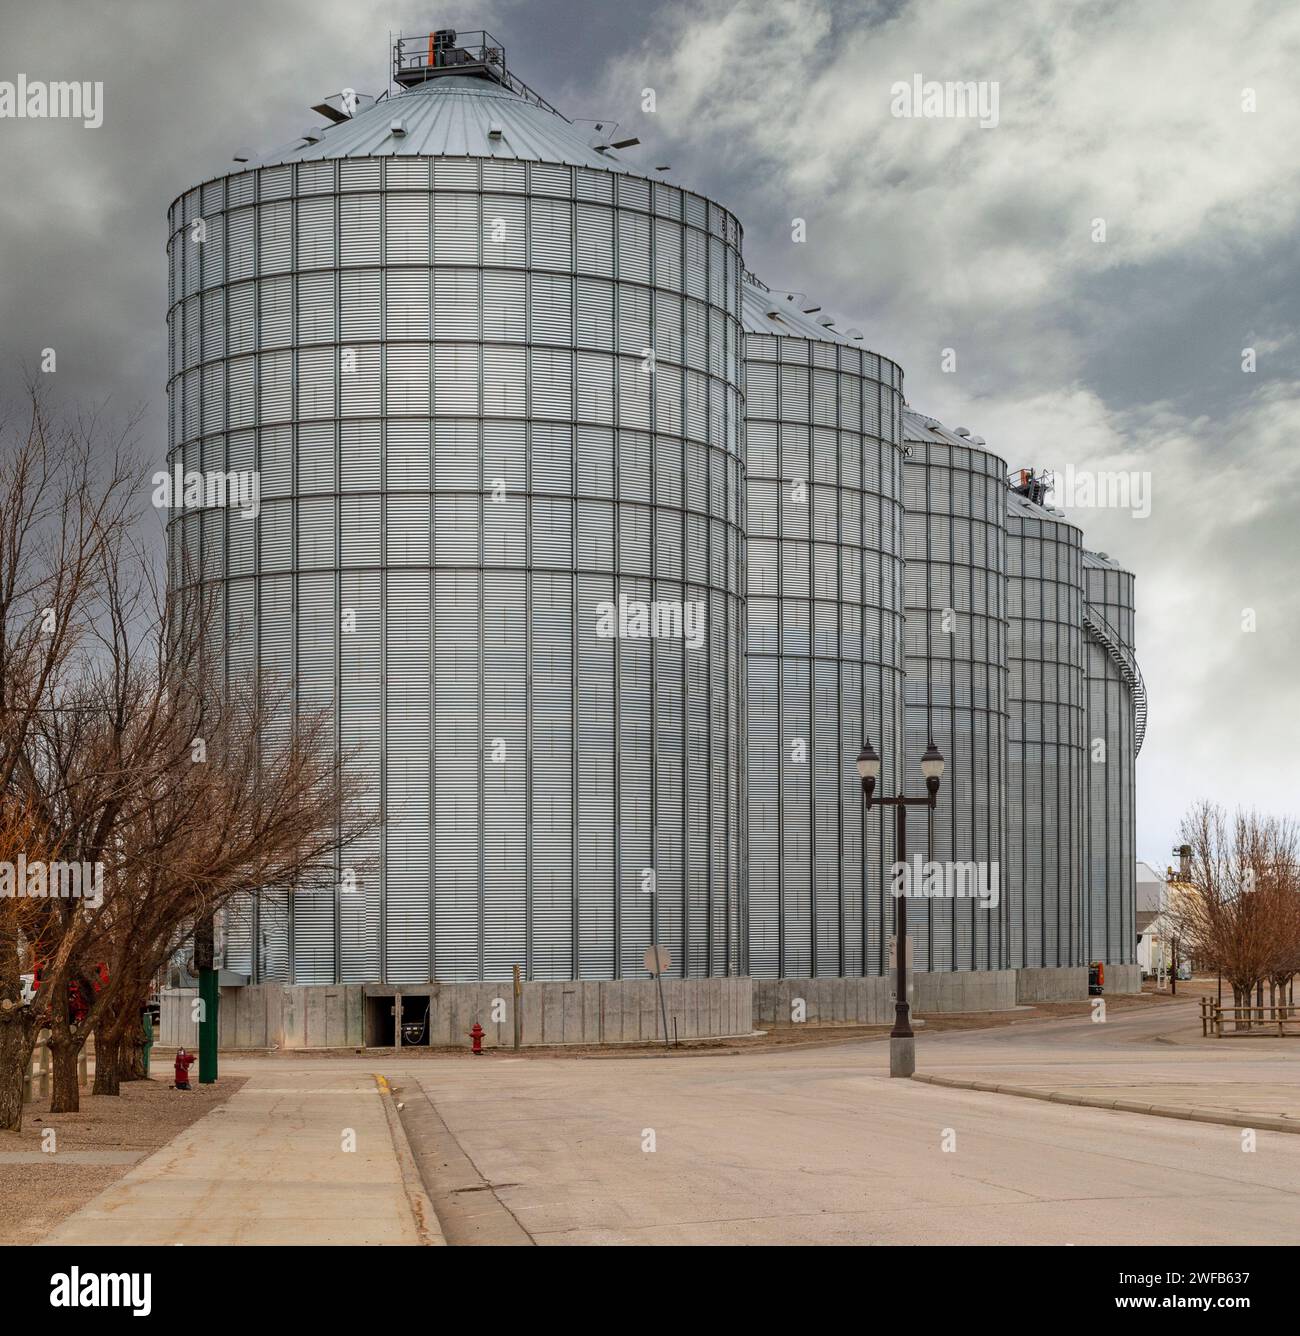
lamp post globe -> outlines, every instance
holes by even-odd
[[[945,769],[945,760],[932,738],[921,760],[921,769],[932,806],[936,799],[941,779]]]
[[[866,800],[869,808],[881,767],[881,759],[868,738],[857,756],[856,765]]]

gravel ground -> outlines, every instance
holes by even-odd
[[[134,1152],[149,1155],[211,1109],[225,1101],[244,1084],[246,1077],[222,1077],[216,1086],[195,1086],[191,1093],[170,1090],[171,1068],[154,1066],[154,1079],[122,1084],[120,1097],[94,1096],[83,1091],[79,1113],[49,1115],[47,1099],[25,1105],[22,1133],[0,1132],[0,1245],[32,1244],[44,1237],[53,1227],[127,1172],[131,1163],[105,1165],[60,1161],[61,1152]],[[58,1147],[35,1164],[6,1162],[13,1152],[40,1152],[46,1128],[54,1128]]]

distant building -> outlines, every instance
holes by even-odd
[[[1162,947],[1167,946],[1168,935],[1164,917],[1167,906],[1167,883],[1165,877],[1145,861],[1138,860],[1136,864],[1136,898],[1135,925],[1137,937],[1137,949],[1136,956],[1144,978],[1156,974]]]
[[[1177,872],[1171,867],[1163,875],[1146,862],[1138,861],[1136,865],[1136,911],[1137,959],[1144,977],[1154,977],[1163,969],[1166,973],[1173,968],[1176,942],[1180,978],[1189,977],[1198,966],[1185,942],[1178,942],[1179,902],[1196,893],[1186,871]]]

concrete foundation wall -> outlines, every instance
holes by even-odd
[[[414,1000],[421,1015],[427,1000],[430,1046],[469,1046],[469,1032],[475,1022],[483,1026],[485,1048],[513,1045],[513,989],[511,983],[469,983],[397,987],[380,985],[298,986],[267,984],[221,989],[220,1040],[223,1049],[289,1049],[361,1047],[374,1043],[397,995]],[[521,1009],[522,1045],[595,1044],[664,1040],[658,989],[654,980],[533,982],[522,985]],[[751,981],[747,978],[664,980],[669,1038],[689,1039],[747,1034],[753,1030]],[[163,990],[160,1045],[197,1045],[197,1027],[190,1019],[193,990]]]
[[[1013,1009],[1017,1003],[1016,971],[1011,970],[996,971],[951,971],[919,972],[915,974],[913,1005],[914,1012],[919,1016],[930,1014],[999,1011]]]
[[[220,1036],[223,1049],[359,1048],[379,1044],[396,996],[414,1000],[421,1015],[427,999],[430,1046],[469,1046],[468,1032],[476,1021],[483,1026],[485,1047],[510,1047],[513,1043],[513,986],[504,982],[405,986],[368,985],[314,986],[268,984],[221,988]],[[754,1027],[796,1024],[796,1003],[801,1003],[804,1024],[887,1024],[892,1021],[891,978],[873,976],[864,978],[770,979],[726,978],[663,981],[670,1037],[690,1039],[749,1034]],[[589,1045],[662,1041],[664,1032],[654,980],[526,982],[521,990],[522,1045]],[[1045,968],[996,971],[919,972],[913,977],[915,1015],[1009,1010],[1018,1004],[1087,998],[1087,968]],[[191,1017],[195,989],[164,989],[159,1044],[197,1047],[198,1027]],[[1141,987],[1138,966],[1107,965],[1107,993],[1135,992]]]
[[[165,989],[161,992],[159,1025],[155,1042],[165,1047],[184,1047],[191,1050],[198,1048],[198,1025],[192,1018],[192,1002],[199,996],[196,989]]]
[[[850,978],[752,979],[754,1024],[760,1027],[802,1023],[829,1023],[884,1024],[892,1021],[893,1009],[890,999],[890,981],[881,977]]]
[[[797,1004],[801,1002],[804,1023],[888,1024],[893,1021],[892,979],[884,977],[753,980],[753,1011],[756,1026],[796,1024]],[[1016,971],[941,971],[916,973],[913,977],[913,1007],[916,1015],[1007,1010],[1016,1006]]]
[[[1105,963],[1105,979],[1104,990],[1105,994],[1132,994],[1141,992],[1141,966],[1135,963],[1127,964],[1109,963]]]
[[[1023,968],[1016,971],[1016,1001],[1020,1004],[1046,1003],[1083,1000],[1088,997],[1088,967],[1045,967]],[[1111,967],[1107,966],[1108,976]]]

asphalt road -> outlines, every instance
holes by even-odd
[[[624,1243],[1139,1244],[1292,1243],[1300,1234],[1300,1136],[1263,1132],[1246,1152],[1241,1129],[1074,1107],[888,1079],[886,1045],[869,1041],[735,1056],[434,1060],[412,1065],[402,1083],[422,1087],[496,1199],[536,1243]],[[1104,1025],[1072,1020],[924,1037],[917,1045],[921,1070],[983,1072],[994,1066],[1073,1068],[1085,1065],[1091,1080],[1147,1081],[1152,1064],[1225,1081],[1244,1081],[1261,1069],[1291,1079],[1300,1047],[1277,1054],[1221,1042],[1217,1049],[1160,1042],[1181,1017],[1165,1009],[1117,1014]]]

